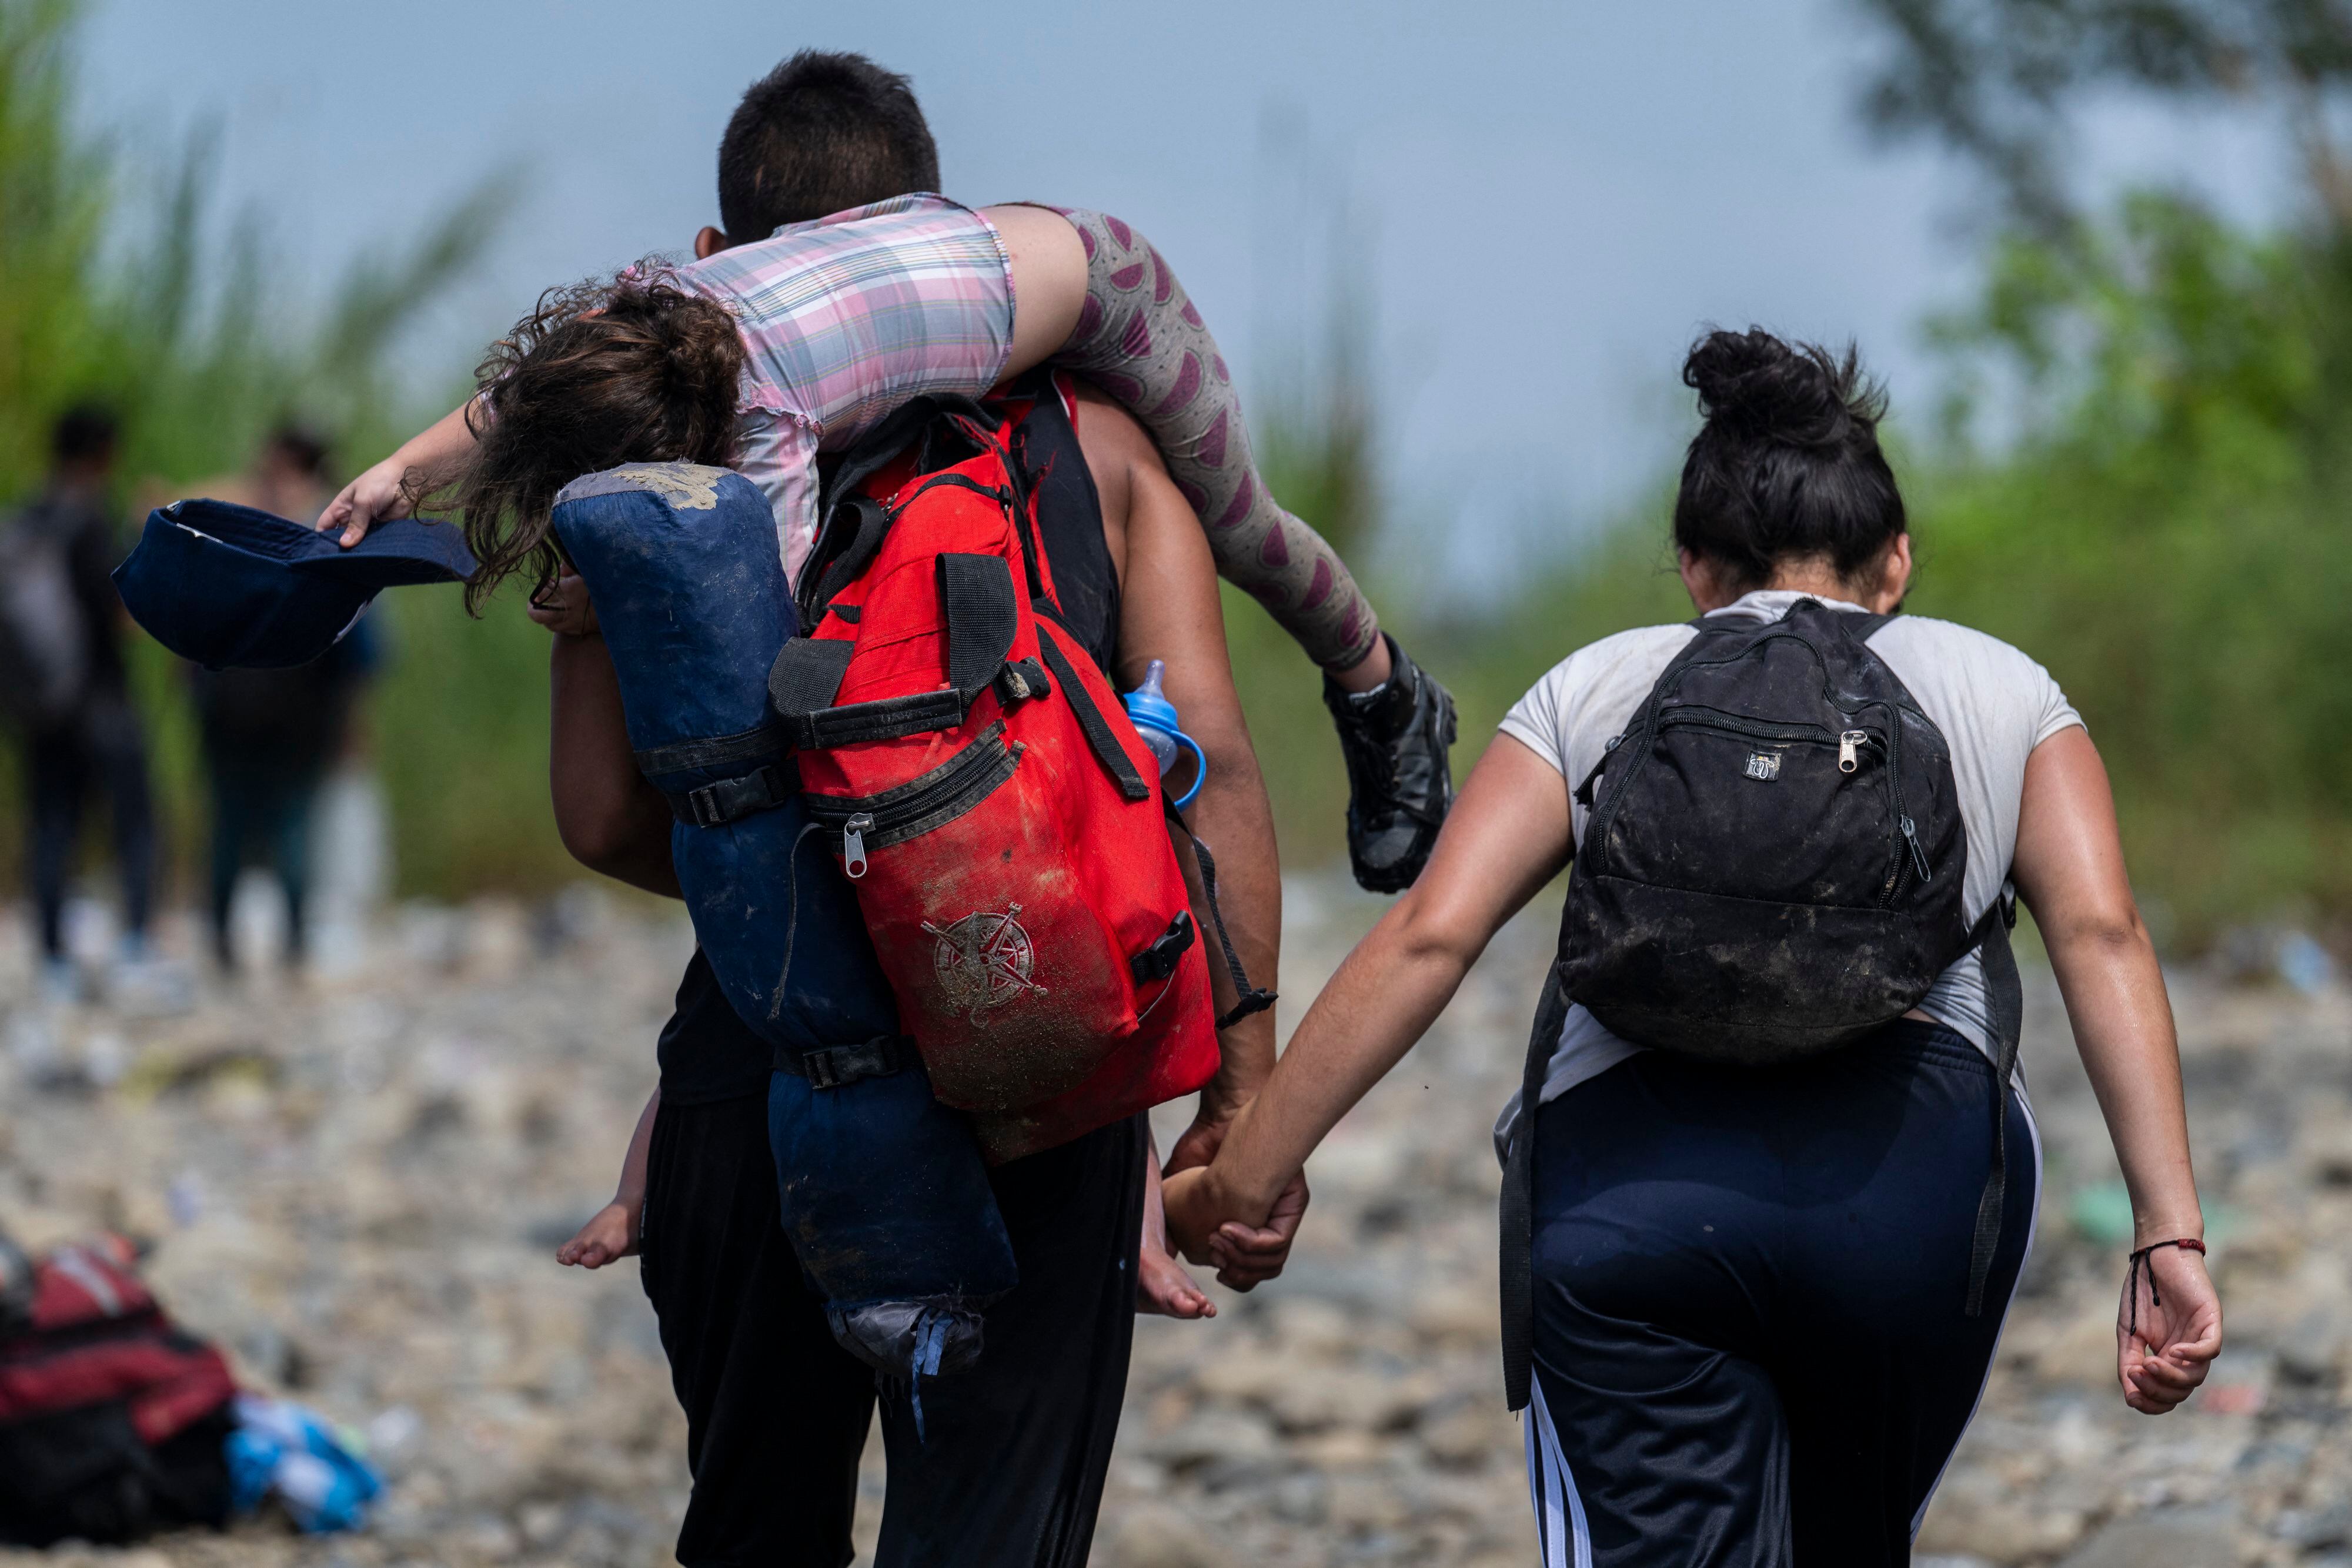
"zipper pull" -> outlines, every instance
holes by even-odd
[[[869,813],[857,813],[849,817],[844,824],[844,854],[845,873],[851,880],[862,878],[869,869],[863,835],[875,827],[875,818]]]
[[[1859,764],[1859,747],[1867,742],[1869,737],[1867,732],[1861,730],[1849,730],[1840,734],[1838,768],[1842,773],[1852,774],[1857,771]]]
[[[1899,818],[1900,830],[1908,846],[1922,883],[1932,880],[1932,873],[1923,849],[1918,841],[1914,821],[1906,814]]]

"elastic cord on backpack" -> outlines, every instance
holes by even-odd
[[[782,960],[768,1015],[768,1022],[779,1020],[785,996],[796,933],[797,911],[797,877],[793,869],[802,841],[823,825],[812,820],[796,835],[787,853],[785,866],[790,884],[788,898],[788,918]]]

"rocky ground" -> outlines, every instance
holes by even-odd
[[[394,1484],[368,1531],[308,1542],[267,1521],[123,1552],[0,1555],[0,1563],[159,1568],[297,1564],[663,1564],[685,1494],[681,1424],[632,1268],[585,1275],[552,1264],[553,1247],[606,1197],[688,940],[683,929],[582,892],[544,906],[405,911],[389,919],[352,973],[298,990],[214,991],[176,1017],[36,1006],[26,974],[0,969],[0,1220],[35,1244],[109,1225],[156,1238],[151,1278],[184,1321],[232,1348],[241,1376],[369,1433]],[[2037,1246],[1981,1415],[1927,1521],[1923,1562],[2133,1568],[2352,1562],[2352,998],[2304,965],[2305,991],[2200,971],[2176,975],[2200,1158],[2216,1224],[2232,1345],[2205,1394],[2161,1422],[2131,1416],[2111,1388],[2111,1317],[2119,1271],[2113,1163],[2045,977],[2036,978],[2026,1047],[2049,1168]],[[1095,1559],[1119,1568],[1335,1563],[1496,1564],[1533,1561],[1518,1431],[1502,1410],[1495,1342],[1492,1116],[1514,1079],[1550,922],[1545,915],[1507,931],[1432,1037],[1339,1132],[1313,1166],[1316,1204],[1291,1272],[1204,1325],[1145,1321]],[[1321,882],[1293,887],[1284,991],[1306,999],[1377,906]],[[861,1541],[871,1545],[882,1479],[870,1451]],[[22,933],[0,929],[0,955],[24,952]]]

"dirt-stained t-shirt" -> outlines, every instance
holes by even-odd
[[[2044,738],[2083,722],[2048,672],[2021,652],[1987,634],[1948,622],[1905,614],[1886,622],[1866,643],[1895,673],[1948,741],[1968,846],[1963,912],[1971,925],[1989,909],[2009,875],[2016,844],[2025,761]],[[1509,712],[1500,728],[1559,769],[1566,789],[1589,773],[1610,740],[1625,729],[1667,665],[1696,633],[1688,623],[1633,629],[1580,648],[1546,674]],[[1643,1049],[1613,1034],[1581,1006],[1572,1006],[1546,1073],[1541,1098],[1546,1103]],[[1919,1008],[1990,1053],[1982,960],[1972,951],[1944,972]],[[1773,622],[1805,594],[1768,589],[1750,593],[1710,616]],[[1589,813],[1571,800],[1572,831],[1580,841]],[[1518,1110],[1516,1095],[1497,1127],[1498,1141],[1507,1135]],[[1862,612],[1862,606],[1824,600],[1833,609]]]

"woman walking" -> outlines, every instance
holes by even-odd
[[[2136,1411],[2169,1411],[2198,1385],[2221,1344],[2221,1308],[2205,1270],[2173,1023],[2156,957],[2131,896],[2103,763],[2053,678],[2021,652],[1965,627],[1899,614],[1913,567],[1903,503],[1874,433],[1884,402],[1853,361],[1756,331],[1702,339],[1684,367],[1706,420],[1686,455],[1673,530],[1698,623],[1628,631],[1572,653],[1522,698],[1465,788],[1426,872],[1341,967],[1210,1168],[1171,1178],[1167,1207],[1176,1237],[1244,1281],[1278,1272],[1284,1242],[1254,1228],[1323,1134],[1426,1030],[1496,930],[1566,866],[1605,811],[1573,886],[1527,1085],[1497,1127],[1527,1212],[1518,1232],[1507,1181],[1505,1267],[1532,1320],[1528,1461],[1547,1565],[1898,1565],[1979,1398],[2030,1239],[2041,1161],[2022,1079],[2013,1071],[2017,986],[2000,916],[2008,883],[2035,915],[2130,1190],[2137,1225],[2117,1327],[2119,1391]],[[1825,862],[1848,810],[1885,823],[1870,900],[1790,891],[1760,946],[1714,940],[1687,906],[1717,879]],[[1698,683],[1758,650],[1785,674],[1811,649],[1811,698],[1853,715],[1847,727],[1758,724],[1753,705],[1690,708]],[[1859,1022],[1788,1000],[1866,970],[1895,1000]],[[1920,931],[1937,961],[1904,988],[1894,934]],[[1650,811],[1647,873],[1631,870],[1641,790],[1686,806]],[[1778,836],[1770,811],[1821,799]],[[1726,838],[1723,817],[1767,826]],[[1716,897],[1730,919],[1756,899]]]

